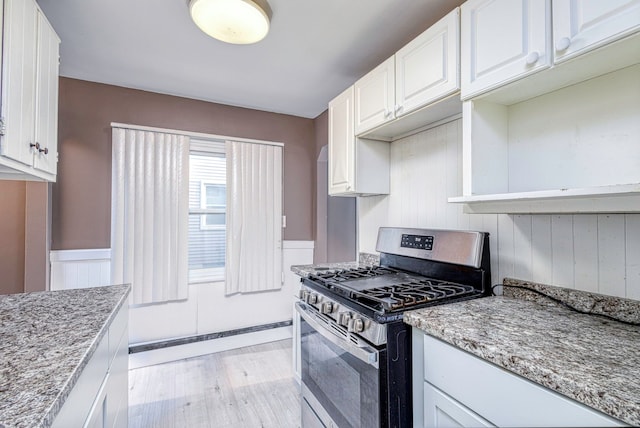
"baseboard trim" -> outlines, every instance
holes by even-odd
[[[174,346],[178,346],[215,339],[243,334],[251,333],[266,330],[277,328],[291,326],[293,321],[289,320],[280,322],[248,327],[226,331],[199,335],[161,341],[152,342],[130,346],[129,349],[129,354],[132,354],[160,349]]]
[[[270,324],[222,332],[165,341],[130,346],[129,369],[133,369],[168,362],[249,346],[292,338],[292,321],[286,321]]]

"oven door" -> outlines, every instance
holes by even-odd
[[[303,400],[302,427],[316,426],[337,427],[343,428],[356,427],[370,428],[387,426],[386,380],[386,350],[379,350],[363,342],[356,344],[344,328],[305,304],[298,301],[295,308],[301,317],[300,327],[301,335],[301,371]]]

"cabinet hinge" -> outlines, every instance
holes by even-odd
[[[4,118],[0,118],[0,136],[1,136],[5,135],[6,129]]]

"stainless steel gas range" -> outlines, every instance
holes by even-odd
[[[490,278],[489,235],[483,232],[397,228],[380,228],[376,248],[380,253],[380,265],[355,269],[318,271],[304,279],[296,309],[301,318],[302,412],[302,427],[308,427],[411,427],[411,328],[402,322],[403,311],[486,296],[491,292]]]

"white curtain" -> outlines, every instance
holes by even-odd
[[[111,232],[112,260],[112,279],[114,283],[132,283],[132,304],[154,303],[187,298],[188,288],[188,188],[189,136],[119,128],[113,127],[112,132],[112,209]]]
[[[225,278],[226,294],[243,293],[280,289],[282,285],[282,146],[234,142],[227,141],[226,145],[227,167],[227,228],[226,269]]]

